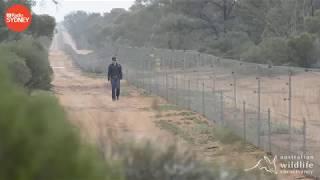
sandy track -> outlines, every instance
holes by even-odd
[[[102,131],[111,130],[126,139],[132,138],[140,140],[143,139],[150,140],[155,142],[160,140],[166,142],[170,140],[170,135],[156,127],[153,122],[154,112],[146,110],[152,105],[153,98],[140,96],[134,89],[135,88],[126,85],[126,82],[122,82],[122,88],[125,88],[129,95],[121,97],[120,101],[112,102],[111,95],[110,84],[108,88],[105,79],[101,78],[91,78],[84,75],[78,69],[74,67],[70,59],[62,51],[52,50],[50,54],[50,62],[54,72],[54,79],[53,83],[55,93],[61,104],[66,110],[70,120],[77,126],[80,128],[82,134],[89,138],[91,140],[95,140],[98,138]]]

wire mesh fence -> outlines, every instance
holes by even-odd
[[[124,68],[125,76],[128,82],[139,88],[143,88],[150,93],[163,97],[169,102],[190,110],[200,113],[216,124],[230,129],[245,141],[273,154],[292,155],[307,155],[314,156],[314,175],[320,177],[320,139],[318,133],[320,129],[320,80],[320,70],[266,65],[257,64],[227,59],[222,59],[208,54],[204,54],[193,51],[184,51],[117,46],[109,46],[95,54],[97,59],[109,59],[110,54],[117,56]],[[90,67],[96,66],[100,68],[105,65],[108,60],[95,60],[95,66],[91,63]],[[78,54],[76,58],[81,58]]]

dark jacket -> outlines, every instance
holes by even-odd
[[[122,68],[120,64],[116,63],[116,65],[110,64],[108,68],[108,80],[117,78],[122,79]]]

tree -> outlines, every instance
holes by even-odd
[[[290,48],[288,47],[287,40],[283,38],[275,37],[271,37],[273,38],[268,38],[263,40],[258,46],[252,46],[244,53],[241,56],[244,60],[257,63],[267,63],[271,65],[277,65],[290,64]]]
[[[272,7],[273,3],[271,0],[239,0],[237,3],[237,7],[236,14],[240,20],[240,26],[239,28],[243,31],[247,32],[250,38],[256,43],[260,43],[262,39],[262,35],[265,29],[266,24],[267,24],[266,20],[266,16],[271,7]]]
[[[0,166],[0,179],[7,180],[33,180],[37,179],[56,180],[116,180],[122,179],[117,169],[109,166],[93,147],[84,144],[80,138],[78,133],[67,120],[63,108],[59,106],[58,100],[52,96],[42,93],[29,96],[12,84],[9,78],[5,67],[2,61],[0,61],[0,136],[0,143],[1,149],[0,154],[2,162]]]
[[[306,33],[302,34],[302,35],[290,38],[288,44],[291,49],[291,57],[290,57],[294,63],[295,63],[299,66],[306,67],[312,67],[317,61],[317,52],[315,44],[315,38],[313,35]]]
[[[50,38],[51,40],[53,37],[54,29],[56,25],[55,19],[53,17],[46,15],[38,15],[34,14],[33,17],[31,27],[30,26],[29,31],[33,36],[37,37],[42,36],[46,36]]]
[[[307,17],[306,20],[306,28],[309,33],[316,34],[320,39],[320,10],[318,10],[314,15],[314,16]]]

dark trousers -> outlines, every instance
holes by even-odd
[[[113,78],[111,79],[112,91],[112,99],[114,99],[115,101],[116,97],[119,97],[120,93],[120,79],[118,78]]]

